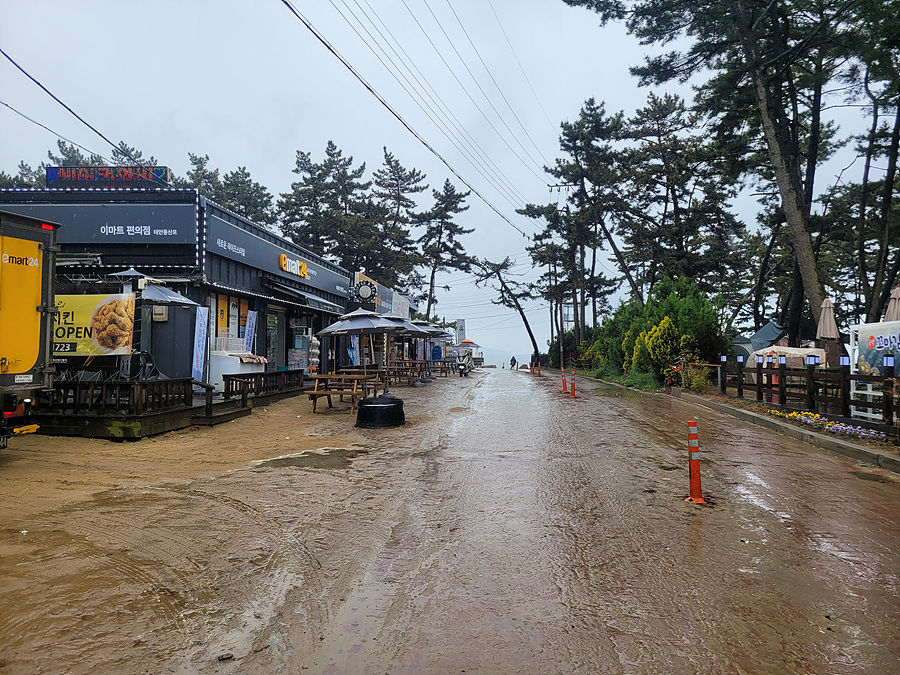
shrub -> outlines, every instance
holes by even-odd
[[[678,280],[664,279],[657,283],[643,305],[634,300],[624,301],[604,320],[603,325],[589,332],[586,341],[591,343],[581,347],[580,353],[603,362],[621,364],[624,372],[630,371],[634,354],[635,341],[641,332],[656,333],[651,339],[650,352],[658,367],[657,374],[667,365],[666,360],[671,358],[673,347],[671,341],[677,333],[678,352],[692,361],[718,362],[720,354],[728,354],[733,331],[727,323],[726,314],[689,280],[683,278]]]
[[[696,393],[702,393],[711,386],[709,375],[707,369],[702,367],[687,366],[682,370],[683,386]]]
[[[657,372],[652,358],[647,345],[647,340],[648,334],[642,331],[635,340],[634,347],[633,358],[629,372],[635,371],[639,372],[656,374]]]
[[[646,339],[647,350],[655,365],[655,373],[660,374],[668,366],[676,363],[680,353],[681,336],[668,316],[666,316],[648,332]]]

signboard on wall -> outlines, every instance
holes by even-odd
[[[58,311],[55,317],[53,348],[54,357],[63,356],[119,355],[131,353],[133,335],[135,294],[113,294],[109,295],[56,295],[56,304]]]
[[[207,250],[211,253],[238,261],[292,281],[300,281],[311,287],[344,297],[349,297],[349,279],[310,259],[306,259],[273,243],[229,223],[214,215],[209,215],[207,222]]]
[[[1,204],[3,210],[27,216],[67,224],[58,230],[58,244],[124,244],[197,244],[197,217],[195,204],[58,203],[54,204],[5,203]]]
[[[171,187],[172,174],[169,168],[161,166],[97,166],[93,167],[46,167],[46,183],[48,188],[131,188],[154,189]]]
[[[205,363],[206,359],[207,329],[209,318],[209,308],[205,307],[197,307],[193,348],[192,369],[192,379],[202,382]]]

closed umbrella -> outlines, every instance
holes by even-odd
[[[837,327],[834,315],[833,302],[827,297],[822,304],[817,328],[816,339],[821,340],[825,343],[826,353],[826,361],[833,359],[832,364],[837,360],[840,354],[837,342],[840,337]]]
[[[885,322],[894,321],[900,321],[900,286],[897,286],[892,290],[886,311],[883,319]]]
[[[834,315],[833,302],[827,297],[822,304],[817,328],[816,339],[838,339],[839,335]]]

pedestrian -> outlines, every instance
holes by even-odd
[[[516,368],[517,362],[515,356],[512,356],[510,360],[510,365],[512,371]]]

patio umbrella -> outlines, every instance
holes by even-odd
[[[886,311],[884,316],[883,321],[887,322],[892,321],[900,321],[900,286],[897,286],[892,290]]]
[[[833,303],[830,298],[826,298],[822,304],[821,310],[817,327],[816,339],[823,341],[826,353],[826,364],[834,366],[839,358],[840,352],[838,341],[840,337],[834,316]]]
[[[837,340],[839,335],[834,315],[833,302],[827,297],[822,304],[817,328],[816,339],[832,339]]]
[[[473,341],[469,339],[465,339],[460,342],[458,346],[466,347],[471,348],[480,348],[481,346]]]
[[[143,301],[155,304],[169,304],[191,306],[199,306],[197,303],[178,293],[162,286],[150,284],[143,289],[141,297]]]
[[[343,335],[366,335],[396,333],[402,331],[404,327],[380,314],[362,308],[341,316],[338,321],[328,326],[316,334],[317,337]],[[366,372],[365,354],[362,359],[363,367],[363,376]]]

